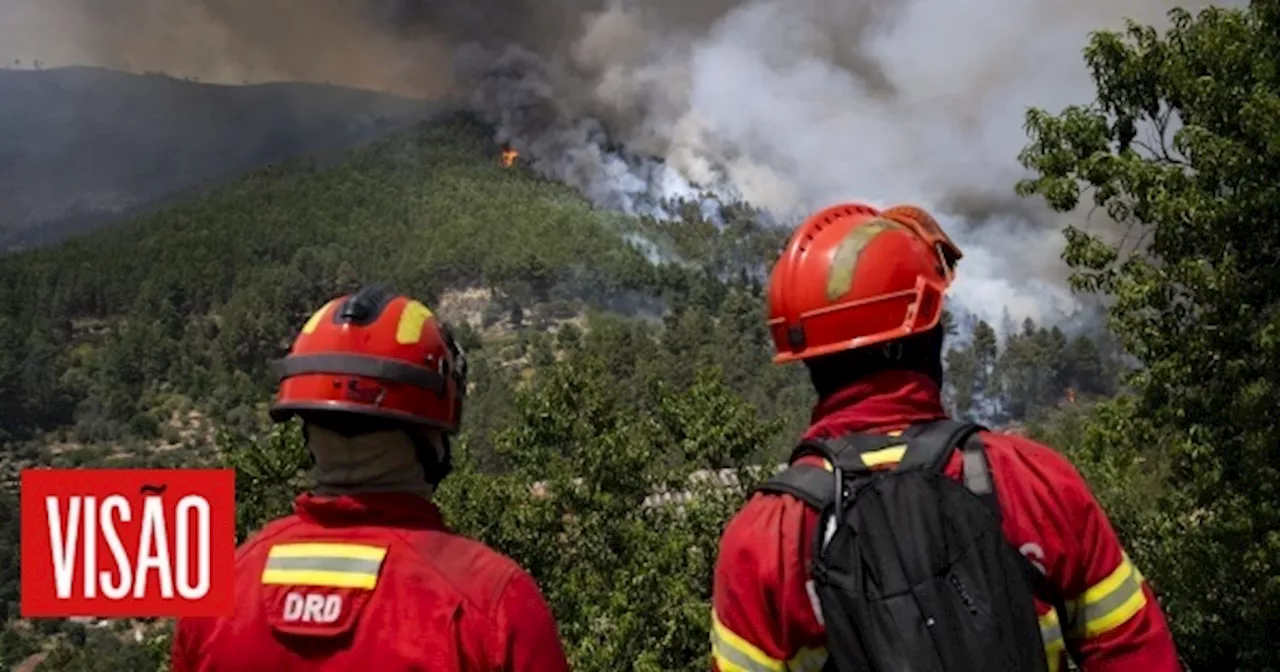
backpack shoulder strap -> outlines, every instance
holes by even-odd
[[[981,425],[949,419],[942,419],[932,422],[913,426],[904,431],[902,437],[907,440],[908,446],[906,453],[896,469],[902,471],[919,468],[936,471],[944,469],[951,452],[958,446],[965,445],[969,438],[985,428]]]
[[[790,466],[756,487],[752,492],[781,493],[793,495],[821,512],[835,500],[835,483],[833,470],[813,465],[795,463],[802,457],[817,456],[846,472],[855,473],[865,472],[869,470],[860,457],[862,453],[902,441],[894,438],[859,434],[850,434],[832,438],[814,438],[803,440],[792,452],[788,460]]]
[[[817,455],[847,473],[854,475],[868,472],[869,468],[861,455],[906,443],[907,449],[897,469],[901,470],[917,468],[941,471],[955,446],[976,437],[976,433],[985,428],[980,425],[945,419],[911,427],[898,436],[853,433],[830,439],[807,439],[795,447],[788,460],[791,466],[756,487],[753,491],[791,494],[821,511],[834,500],[833,474],[830,470],[811,465],[796,465],[796,461],[804,456]],[[966,447],[966,485],[988,503],[999,517],[1000,512],[992,489],[981,442],[976,440],[977,453],[971,457]],[[971,468],[969,462],[974,459],[981,463]]]
[[[752,492],[759,492],[789,494],[803,501],[811,507],[819,511],[823,510],[834,501],[833,473],[821,467],[803,464],[791,466],[757,486]]]
[[[965,487],[987,506],[999,522],[1004,519],[993,484],[984,444],[976,430],[966,436],[960,448],[962,455],[962,477]],[[945,462],[939,468],[945,466]]]
[[[901,437],[871,434],[850,433],[830,438],[812,438],[802,441],[791,453],[788,462],[793,464],[802,457],[810,455],[820,456],[831,464],[849,472],[868,471],[867,467],[860,455],[905,443]]]
[[[963,478],[965,486],[979,498],[993,513],[998,521],[1002,520],[1002,513],[993,484],[984,445],[976,430],[967,435],[962,447],[963,469]],[[1067,627],[1069,617],[1061,591],[1024,555],[1015,548],[1015,554],[1022,569],[1030,581],[1034,594],[1037,598],[1053,607],[1063,628]]]

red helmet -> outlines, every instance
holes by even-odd
[[[275,364],[281,383],[270,413],[273,421],[284,421],[298,411],[341,411],[424,424],[455,434],[459,427],[466,386],[465,355],[455,342],[449,330],[424,304],[374,285],[328,302],[307,320],[287,356]]]
[[[924,332],[936,326],[941,316],[943,294],[953,281],[955,264],[963,254],[927,212],[912,206],[897,206],[882,212],[864,204],[851,203],[834,206],[813,214],[796,230],[774,268],[769,281],[769,325],[776,351],[774,362],[784,363],[872,345]]]

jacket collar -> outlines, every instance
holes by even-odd
[[[941,402],[941,393],[938,385],[928,376],[919,372],[897,370],[877,372],[819,401],[813,410],[810,429],[805,433],[805,438],[829,437],[856,432],[891,431],[901,429],[912,424],[946,418]]]
[[[294,506],[296,514],[303,519],[327,527],[369,525],[444,530],[448,529],[436,504],[417,495],[406,493],[374,493],[333,496],[319,495],[307,492],[300,495],[295,499]]]

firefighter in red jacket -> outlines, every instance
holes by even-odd
[[[932,217],[918,208],[902,206],[882,211],[860,204],[844,204],[813,214],[794,234],[768,281],[769,326],[776,348],[775,363],[804,361],[819,397],[806,437],[831,437],[853,432],[893,434],[910,425],[945,418],[940,399],[943,331],[940,322],[943,298],[961,253]],[[1085,672],[1166,672],[1180,669],[1171,635],[1155,596],[1127,555],[1085,481],[1065,458],[1051,449],[1021,437],[983,431],[991,473],[1002,509],[1004,535],[1061,591],[1071,618],[1063,625],[1049,604],[1036,603],[1050,670],[1062,670],[1069,654]],[[728,672],[817,671],[826,661],[823,621],[809,572],[817,513],[791,495],[764,493],[753,496],[728,524],[722,538],[714,576],[712,626],[713,671]],[[962,457],[957,450],[946,468],[950,477],[960,479]],[[888,454],[878,467],[891,467],[898,458]]]
[[[533,579],[514,562],[487,547],[449,532],[430,497],[450,468],[449,436],[458,430],[466,384],[465,358],[445,327],[423,303],[373,287],[327,303],[305,323],[289,355],[278,364],[281,385],[270,415],[279,423],[296,414],[302,418],[308,451],[312,454],[314,490],[296,498],[294,514],[272,522],[238,548],[236,563],[236,614],[228,618],[179,620],[172,648],[173,672],[240,672],[250,670],[440,670],[512,672],[560,672],[568,670],[553,618]]]

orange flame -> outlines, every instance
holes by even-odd
[[[501,160],[503,167],[508,168],[512,166],[519,155],[518,151],[512,148],[507,148],[502,151]]]
[[[1066,399],[1068,403],[1072,404],[1076,404],[1076,393],[1074,389],[1069,386],[1066,390]]]

